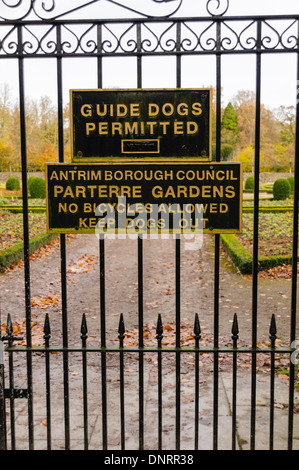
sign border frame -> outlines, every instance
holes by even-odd
[[[45,167],[46,193],[46,227],[47,233],[68,234],[90,234],[95,233],[95,229],[86,229],[76,230],[75,228],[69,229],[49,229],[48,186],[48,168],[53,165],[58,166],[63,165],[72,166],[83,165],[81,166],[94,165],[102,165],[107,164],[112,165],[123,165],[132,164],[143,165],[144,161],[142,159],[130,161],[126,159],[116,160],[116,159],[112,161],[103,159],[101,162],[88,162],[90,163],[82,162],[46,162]],[[187,163],[211,165],[234,165],[239,166],[240,170],[239,215],[239,230],[229,229],[203,229],[203,233],[212,234],[235,234],[242,233],[242,223],[243,191],[243,166],[242,162],[205,162],[192,160],[187,162]],[[176,159],[172,160],[168,159],[167,160],[159,161],[164,164],[175,165],[184,165],[187,160]],[[158,163],[157,161],[152,160],[146,163],[149,165]],[[122,233],[117,227],[114,231],[115,234]],[[173,233],[172,229],[170,229],[169,234]],[[147,232],[142,235],[150,234]],[[161,231],[159,235],[164,234]],[[112,232],[105,232],[108,234]],[[136,232],[137,236],[138,232]]]
[[[95,163],[100,161],[103,159],[110,162],[118,158],[133,162],[140,159],[144,162],[147,162],[153,160],[158,161],[161,159],[176,159],[186,161],[193,161],[198,158],[203,163],[212,161],[212,103],[213,89],[208,87],[204,87],[202,88],[122,88],[124,89],[116,88],[101,88],[71,89],[69,90],[70,102],[70,112],[69,110],[70,117],[71,155],[72,163]],[[139,156],[135,157],[125,155],[106,157],[108,156],[90,157],[85,157],[79,158],[74,155],[74,147],[73,105],[73,92],[143,92],[146,91],[191,91],[209,91],[210,95],[209,104],[209,157],[206,158],[196,155],[192,157],[181,157],[169,156],[171,157],[163,156],[159,157],[155,156],[151,157],[147,156],[143,157]]]

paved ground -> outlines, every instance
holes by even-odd
[[[92,234],[71,238],[67,243],[68,315],[69,345],[79,345],[82,313],[86,313],[90,346],[99,344],[100,332],[98,241]],[[137,284],[137,241],[107,240],[106,245],[106,311],[107,345],[116,345],[119,314],[123,312],[127,334],[125,342],[129,346],[136,343],[138,297]],[[212,344],[214,315],[213,302],[213,238],[205,237],[202,250],[187,250],[183,241],[181,253],[181,304],[182,338],[185,344],[192,345],[194,314],[198,313],[202,331],[202,346]],[[164,341],[170,345],[173,340],[175,313],[175,249],[173,240],[144,240],[144,321],[146,328],[146,341],[155,345],[154,331],[158,313],[162,315],[165,336]],[[50,318],[53,345],[62,345],[62,324],[60,296],[60,252],[54,244],[51,250],[31,262],[32,319],[36,324],[33,331],[35,344],[42,342],[42,326],[47,311]],[[241,276],[222,253],[221,258],[219,330],[221,346],[231,345],[231,329],[234,312],[238,314],[240,346],[249,345],[251,340],[251,305],[252,289],[250,277]],[[258,304],[258,342],[262,345],[268,342],[271,315],[275,312],[278,332],[278,346],[289,341],[291,281],[286,279],[259,279]],[[182,449],[194,449],[194,359],[191,353],[182,356],[181,373],[181,439]],[[203,354],[200,359],[200,448],[211,449],[213,440],[213,361],[211,355]],[[125,359],[126,449],[138,449],[138,363],[131,353]],[[24,316],[24,287],[23,266],[1,275],[1,321],[5,322],[8,311],[20,330]],[[89,445],[91,449],[101,448],[101,364],[98,353],[89,356],[88,388],[89,392]],[[81,355],[73,354],[69,362],[71,427],[71,449],[83,447],[82,390],[82,374]],[[153,355],[145,355],[145,445],[151,450],[157,448],[157,358]],[[239,358],[238,377],[238,448],[248,449],[250,440],[250,402],[251,372],[249,354]],[[218,434],[219,448],[231,448],[231,393],[232,381],[230,361],[227,355],[219,358],[219,427]],[[270,384],[268,356],[262,356],[258,363],[259,372],[257,377],[256,448],[267,448],[269,440],[269,396]],[[64,447],[63,373],[61,354],[52,354],[51,359],[52,446],[59,449]],[[163,361],[163,449],[174,449],[175,409],[175,383],[173,354]],[[35,448],[46,449],[46,429],[44,358],[40,355],[33,355]],[[111,354],[108,360],[108,448],[120,449],[119,413],[119,380],[118,357]],[[276,375],[275,414],[275,448],[286,449],[288,429],[288,380],[284,373]],[[27,427],[27,400],[19,399],[16,403],[17,448],[28,448]],[[15,384],[24,388],[26,357],[15,358]],[[294,414],[294,449],[299,447],[299,431],[298,414]],[[283,359],[278,366],[288,366],[288,359]]]

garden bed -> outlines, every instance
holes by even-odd
[[[271,212],[267,213],[259,213],[259,254],[261,257],[276,256],[286,256],[292,254],[293,221],[292,212],[278,213]],[[243,246],[252,254],[253,246],[253,214],[249,214],[243,213],[243,227],[242,234],[237,235],[238,239],[242,242]]]
[[[292,261],[293,225],[293,217],[292,212],[278,213],[270,212],[268,213],[260,213],[259,215],[258,270],[261,271],[279,266],[291,265]],[[221,239],[223,247],[230,257],[233,262],[243,274],[252,274],[253,238],[253,214],[249,214],[243,213],[243,229],[241,234],[233,235],[221,235]]]
[[[0,271],[22,259],[24,255],[23,232],[23,214],[3,211],[0,211],[1,230],[0,235]],[[59,235],[53,234],[48,234],[46,231],[46,218],[44,213],[42,214],[29,213],[28,217],[30,241],[29,244],[29,250],[30,254],[42,246],[46,245]]]

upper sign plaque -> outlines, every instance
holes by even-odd
[[[196,158],[203,161],[211,161],[211,89],[147,89],[125,90],[97,89],[99,90],[71,90],[72,150],[73,161],[99,161],[103,158],[136,157],[155,159],[164,158]]]

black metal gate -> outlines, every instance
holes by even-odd
[[[51,381],[51,365],[55,358],[61,358],[63,391],[63,446],[67,449],[72,449],[72,397],[69,367],[71,355],[81,358],[82,376],[82,431],[78,447],[89,449],[91,407],[89,395],[90,381],[88,374],[91,357],[97,357],[100,365],[98,394],[101,398],[101,427],[99,449],[109,449],[108,433],[110,424],[109,419],[107,365],[111,359],[119,376],[119,449],[125,449],[127,436],[125,396],[126,392],[124,362],[129,357],[137,357],[136,396],[136,414],[138,421],[136,449],[148,449],[145,434],[146,424],[144,402],[144,356],[151,355],[157,359],[157,428],[150,431],[157,434],[157,449],[165,449],[163,422],[163,358],[168,355],[175,358],[174,448],[178,450],[182,447],[182,361],[184,355],[191,354],[194,360],[193,437],[190,449],[199,449],[202,436],[199,431],[200,399],[200,374],[199,361],[203,353],[212,356],[213,391],[211,447],[216,450],[223,440],[223,432],[219,433],[219,359],[223,354],[232,357],[231,449],[242,448],[238,439],[237,376],[237,359],[243,355],[251,356],[250,378],[250,449],[256,449],[257,391],[257,360],[262,355],[269,357],[270,367],[269,410],[269,449],[274,447],[275,383],[275,361],[279,354],[289,357],[289,378],[288,421],[285,442],[288,449],[292,449],[294,421],[296,330],[299,178],[298,169],[299,147],[297,138],[295,153],[295,167],[292,266],[289,347],[276,347],[277,334],[274,315],[271,322],[269,347],[259,347],[257,339],[258,313],[258,263],[260,148],[262,57],[268,54],[293,54],[297,61],[297,77],[293,77],[294,83],[299,81],[299,15],[244,17],[228,16],[229,0],[217,2],[207,1],[203,15],[199,17],[180,17],[183,0],[152,1],[147,14],[148,1],[135,10],[132,2],[107,0],[107,6],[112,6],[122,12],[121,18],[106,18],[99,1],[77,2],[70,6],[61,6],[65,2],[19,1],[13,5],[3,0],[0,4],[0,64],[6,60],[16,60],[18,71],[22,174],[25,300],[26,325],[25,345],[19,345],[12,326],[15,307],[11,304],[11,311],[7,321],[7,329],[1,339],[0,402],[0,445],[2,449],[17,449],[28,444],[29,449],[36,449],[35,426],[33,360],[39,370],[44,370],[44,394],[41,398],[44,408],[46,436],[40,448],[51,449],[59,431],[51,425],[56,405],[53,401]],[[208,347],[201,343],[200,319],[196,313],[193,332],[194,344],[187,347],[181,347],[181,239],[175,239],[175,341],[172,347],[163,346],[163,319],[158,315],[155,346],[145,346],[143,325],[144,293],[144,239],[138,237],[136,251],[138,278],[138,325],[136,346],[125,347],[125,318],[120,315],[117,347],[107,345],[105,302],[105,242],[101,237],[99,245],[100,346],[88,346],[86,315],[82,316],[81,345],[69,337],[66,264],[67,244],[65,235],[60,235],[60,251],[62,334],[62,345],[52,345],[49,317],[45,316],[44,345],[36,347],[32,342],[32,325],[27,181],[27,140],[24,69],[27,60],[51,60],[56,62],[59,163],[64,161],[63,87],[63,62],[72,59],[82,66],[82,58],[93,58],[96,62],[97,87],[102,89],[104,68],[107,59],[116,61],[125,58],[135,59],[136,88],[143,88],[143,59],[151,56],[172,57],[176,63],[175,87],[182,87],[182,61],[184,57],[209,56],[216,60],[216,162],[221,160],[221,76],[223,56],[249,54],[255,58],[256,104],[254,158],[254,238],[252,272],[251,344],[241,348],[238,343],[238,318],[234,315],[231,344],[225,347],[220,346],[220,234],[214,235],[214,302],[212,343]],[[18,436],[19,417],[15,417],[15,405],[23,399],[27,402],[26,423],[27,436]],[[16,377],[15,362],[18,357],[23,357],[23,367],[26,371],[26,385],[20,386]],[[90,18],[88,7],[99,7],[99,16]],[[296,136],[299,131],[297,117]]]

